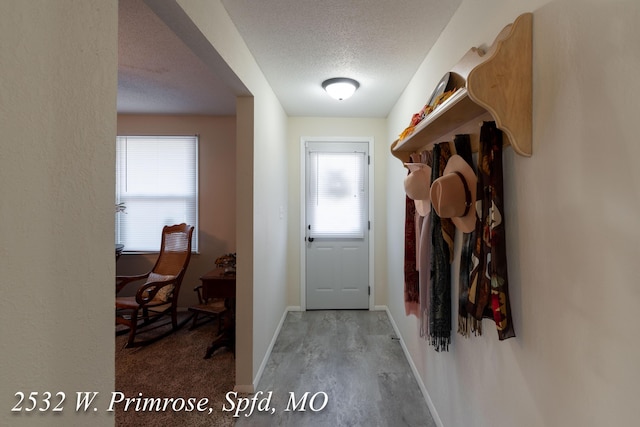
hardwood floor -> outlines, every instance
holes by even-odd
[[[425,401],[385,311],[309,311],[288,313],[252,401],[234,402],[235,412],[240,403],[247,406],[246,410],[238,413],[236,426],[341,426],[435,426]],[[233,405],[227,401],[227,409]],[[254,411],[248,416],[252,406]]]

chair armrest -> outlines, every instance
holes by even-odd
[[[145,273],[145,274],[130,276],[116,276],[115,280],[116,286],[116,294],[120,292],[127,284],[137,281],[146,279],[149,275],[151,273]]]
[[[168,285],[173,285],[177,282],[177,278],[173,278],[168,280],[162,281],[156,281],[148,282],[138,288],[136,295],[136,301],[142,306],[146,305],[154,299],[159,290]],[[164,305],[172,301],[168,300],[169,301],[163,302]]]

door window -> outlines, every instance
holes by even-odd
[[[365,189],[365,152],[319,152],[309,151],[309,173],[307,207],[309,230],[309,236],[315,238],[363,238],[367,203]]]

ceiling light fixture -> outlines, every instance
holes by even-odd
[[[350,98],[358,88],[359,84],[356,80],[348,78],[330,78],[332,79],[325,80],[322,84],[322,86],[329,95],[334,98],[338,100],[342,100]]]

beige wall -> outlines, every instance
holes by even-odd
[[[179,306],[184,307],[195,304],[198,299],[192,289],[199,283],[199,277],[213,268],[215,259],[219,256],[236,250],[236,180],[235,117],[144,115],[118,115],[118,135],[199,135],[198,167],[199,171],[199,252],[192,256],[179,297]],[[129,255],[125,254],[117,262],[117,274],[122,275],[144,273],[150,269],[157,258],[157,254],[141,255]],[[125,289],[122,293],[130,293],[136,290],[134,285],[129,289]]]
[[[372,193],[375,203],[374,210],[371,214],[373,235],[375,240],[373,265],[375,278],[374,289],[374,305],[386,305],[386,264],[385,260],[386,248],[386,184],[385,180],[388,151],[386,126],[386,119],[292,117],[288,122],[288,147],[287,151],[289,175],[288,223],[287,304],[292,307],[301,307],[301,271],[300,267],[304,236],[301,232],[300,205],[304,202],[301,198],[300,176],[301,148],[301,137],[373,137],[374,141],[371,151],[375,175]]]
[[[30,426],[113,425],[113,415],[105,411],[114,383],[113,281],[115,266],[113,250],[115,159],[117,72],[117,2],[58,0],[54,2],[29,2],[13,1],[0,3],[0,127],[3,135],[0,144],[0,314],[2,353],[0,367],[0,426]],[[52,394],[51,405],[59,404],[57,392],[67,393],[62,413],[13,413],[9,411],[18,401],[15,392],[39,392],[38,399],[48,390]],[[78,391],[99,391],[96,413],[75,412],[75,398]]]
[[[405,317],[402,301],[402,257],[389,256],[389,307],[435,410],[439,425],[489,427],[637,425],[636,398],[640,375],[637,363],[640,358],[635,311],[639,304],[637,256],[640,173],[635,164],[640,155],[634,124],[638,111],[640,55],[638,50],[640,5],[637,1],[557,1],[465,0],[389,117],[389,141],[406,126],[407,119],[424,104],[423,96],[471,46],[490,45],[500,29],[523,12],[534,11],[533,157],[519,157],[509,148],[504,155],[507,240],[510,286],[516,338],[499,343],[493,322],[484,320],[485,335],[466,339],[454,334],[450,352],[437,353],[419,337],[416,317]],[[391,188],[405,176],[400,161],[388,156],[389,254],[401,253],[404,194]],[[452,299],[457,301],[457,280]]]

